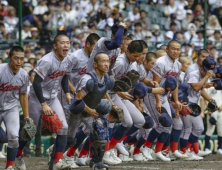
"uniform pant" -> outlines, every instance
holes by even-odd
[[[20,124],[20,120],[18,108],[17,106],[14,107],[8,110],[4,111],[0,111],[0,122],[4,122],[6,128],[8,141],[8,147],[11,148],[18,148],[19,145],[18,140]]]
[[[216,125],[217,126],[217,132],[218,136],[222,136],[222,114],[221,116],[222,112],[219,112],[217,111],[211,114],[211,116],[212,116],[217,120],[217,124],[215,125],[212,125],[209,121],[210,115],[207,115],[207,128],[206,135],[208,136],[212,136],[215,130]]]
[[[61,135],[67,135],[68,130],[68,126],[64,112],[62,107],[58,99],[59,98],[56,98],[46,101],[50,108],[55,111],[61,121],[62,121],[63,125],[62,129],[56,134]],[[41,105],[39,102],[39,101],[35,95],[30,95],[29,100],[29,112],[30,118],[32,118],[34,122],[34,123],[37,127],[40,118],[43,113]]]

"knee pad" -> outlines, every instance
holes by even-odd
[[[19,146],[19,144],[18,139],[14,139],[13,141],[13,139],[9,139],[8,142],[8,147],[11,148],[18,148]]]
[[[68,133],[68,126],[66,127],[62,126],[64,127],[56,134],[61,135],[67,135]]]

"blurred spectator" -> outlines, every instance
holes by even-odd
[[[58,10],[59,12],[63,12],[65,9],[66,0],[58,0]],[[82,1],[83,1],[84,0],[82,0]]]
[[[183,51],[186,55],[187,57],[188,55],[191,60],[192,52],[193,52],[192,48],[190,44],[185,42],[182,46],[181,51],[182,53]]]
[[[216,48],[215,46],[214,46],[210,48],[210,56],[214,58],[215,60],[216,62],[218,57],[219,57],[219,53]]]
[[[16,17],[16,12],[14,7],[9,7],[9,9],[8,16],[6,16],[4,17],[4,21],[7,25],[8,23],[8,29],[7,29],[9,33],[12,33],[15,29],[18,22],[18,17]]]
[[[164,36],[164,40],[167,42],[173,39],[174,35],[175,34],[171,31],[167,31]]]
[[[146,42],[148,46],[149,47],[153,46],[152,42],[151,41],[152,35],[151,31],[145,31],[145,39],[144,39]]]
[[[111,13],[110,17],[112,17],[114,21],[114,23],[123,21],[124,17],[120,12],[119,14],[119,9],[116,7],[114,7]]]
[[[28,40],[38,40],[39,38],[38,28],[34,27],[33,26],[30,30],[31,32],[31,36],[26,38]],[[29,44],[31,49],[34,50],[36,49],[38,45],[37,42],[33,41],[32,43],[32,41],[28,41],[28,45]]]
[[[64,14],[65,20],[65,25],[73,27],[77,25],[78,12],[72,9],[71,4],[67,3],[66,2]]]
[[[142,26],[143,29],[146,30],[150,30],[150,22],[146,15],[146,12],[143,10],[141,10],[140,13],[140,19],[136,21],[137,23],[137,21],[141,22]]]
[[[176,32],[179,31],[177,27],[177,24],[175,22],[171,22],[170,27],[170,32],[171,30],[174,34],[174,36],[176,36]]]
[[[166,30],[170,30],[170,25],[172,22],[176,23],[178,31],[179,30],[181,30],[181,23],[180,22],[176,20],[176,15],[177,14],[173,13],[171,14],[170,15],[170,16],[167,20],[165,24],[165,28]]]
[[[169,14],[176,13],[177,9],[177,5],[175,4],[175,0],[168,0],[167,5],[164,10],[164,14],[167,18],[168,17],[171,15]]]
[[[0,23],[0,39],[6,39],[6,36],[8,33],[6,29],[4,24],[2,23]]]
[[[222,57],[218,57],[217,60],[217,65],[222,65]]]
[[[111,13],[112,11],[112,7],[110,5],[110,1],[108,0],[104,0],[104,3],[99,7],[101,8],[105,8],[106,10],[106,14],[107,18]]]
[[[209,36],[209,40],[211,40],[212,41],[214,46],[219,47],[221,47],[222,46],[222,42],[221,31],[219,30],[215,30],[214,33],[214,35],[210,37]]]
[[[188,3],[186,0],[178,0],[175,2],[177,6],[181,6],[185,7]]]
[[[23,69],[28,73],[32,70],[31,68],[31,64],[27,62],[26,61],[23,65]],[[30,153],[29,152],[31,151],[28,151],[29,155]],[[30,158],[30,155],[29,156]]]
[[[163,36],[161,33],[159,25],[154,24],[153,26],[152,35],[151,41],[158,42],[164,41],[164,37]]]
[[[3,59],[1,57],[0,60],[0,64],[3,63]]]
[[[49,10],[48,9],[48,8],[46,4],[48,2],[45,0],[38,0],[38,4],[34,9],[33,14],[36,15],[42,15]]]
[[[134,24],[134,30],[133,35],[135,40],[143,40],[145,37],[145,33],[142,29],[142,24],[139,22],[138,22]]]
[[[215,10],[215,14],[217,17],[220,23],[221,26],[222,24],[222,11],[221,13],[222,9],[222,1],[217,1],[218,3],[217,8]]]
[[[78,40],[74,40],[71,44],[72,44],[71,47],[71,52],[75,52],[76,50],[80,49],[80,44],[82,43]]]
[[[197,36],[193,37],[191,40],[191,45],[198,46],[201,48],[205,47],[204,46],[204,30],[202,29],[198,30],[197,30],[196,34],[197,32]]]
[[[131,22],[133,22],[140,19],[139,7],[135,6],[133,10],[134,11],[129,11],[128,16],[128,17]]]
[[[216,16],[215,15],[211,15],[208,20],[207,27],[206,26],[207,30],[207,35],[208,37],[213,35],[215,30],[221,30],[221,26]]]
[[[183,42],[185,41],[185,38],[183,33],[181,32],[177,32],[176,34],[176,38],[175,36],[176,40]]]
[[[22,10],[23,8],[22,13],[23,11],[23,16],[27,16],[33,13],[33,8],[31,4],[31,0],[22,0],[22,6],[23,4]]]
[[[192,23],[190,23],[187,28],[187,30],[184,34],[185,38],[186,41],[190,43],[192,39],[197,37],[196,30],[196,26]]]
[[[194,0],[188,0],[188,4],[183,8],[187,10],[189,9],[193,11],[194,11],[195,7]]]
[[[199,29],[203,26],[202,25],[199,18],[195,18],[192,22],[194,23],[197,29]]]
[[[207,43],[206,48],[208,51],[209,53],[210,51],[210,50],[213,46],[213,42],[211,40],[207,40]]]
[[[194,16],[192,10],[186,10],[186,18],[183,19],[182,24],[182,30],[185,31],[187,30],[187,26],[190,22],[191,24],[192,19],[193,21]]]
[[[194,13],[194,17],[198,17],[202,15],[203,17],[204,13],[203,9],[201,5],[202,4],[196,4],[195,9],[193,12]]]
[[[97,0],[90,0],[90,1],[87,7],[87,13],[88,17],[92,17],[96,15],[99,8],[99,6],[97,2]]]
[[[49,10],[48,11],[44,13],[43,18],[42,24],[43,28],[46,28],[48,24],[49,21],[53,18],[55,11],[55,6],[53,4],[49,4],[48,8]]]
[[[81,30],[88,30],[87,21],[87,19],[85,18],[81,18],[81,19],[78,24]]]
[[[22,34],[22,38],[23,40],[27,38],[27,37],[31,37],[31,34],[30,29],[31,25],[29,21],[27,19],[24,23],[23,21],[23,28],[21,34]],[[19,38],[19,34],[18,31],[16,37]]]
[[[179,5],[177,8],[176,13],[176,18],[179,22],[180,20],[180,24],[186,17],[186,10],[185,10],[183,5]]]
[[[8,4],[7,0],[2,0],[1,2],[0,15],[4,16],[8,16]]]
[[[153,6],[158,6],[160,4],[159,0],[148,0],[148,4],[149,4]]]
[[[28,57],[28,63],[32,64],[31,65],[30,68],[33,69],[34,69],[35,65],[37,64],[37,60],[35,55],[33,53],[29,55],[31,56]]]

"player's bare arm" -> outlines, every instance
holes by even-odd
[[[72,94],[76,93],[75,92],[75,88],[70,81],[70,79],[68,83],[69,83],[69,89]]]
[[[175,100],[175,103],[180,111],[182,108],[182,104],[179,102],[178,97],[178,85],[174,91],[172,91],[172,94]]]
[[[28,95],[25,93],[19,93],[19,98],[22,109],[23,110],[24,120],[27,118],[29,118],[28,105]]]
[[[127,92],[117,92],[117,93],[121,98],[129,100],[133,100],[134,97]]]
[[[159,94],[154,94],[156,101],[156,109],[159,111],[157,112],[161,112],[162,103],[161,102]],[[159,84],[161,79],[160,78],[157,74],[153,73],[153,80],[155,81]]]

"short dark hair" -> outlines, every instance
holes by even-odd
[[[86,39],[86,43],[89,42],[91,46],[92,45],[95,44],[100,38],[100,36],[99,35],[95,33],[92,33],[88,35]]]
[[[99,52],[101,53],[97,53],[94,58],[94,62],[97,63],[98,63],[99,59],[99,56],[103,54],[107,54],[105,53]]]
[[[24,49],[22,47],[18,46],[14,46],[10,49],[9,53],[9,57],[11,57],[12,56],[14,52],[23,52],[24,54]]]
[[[62,34],[58,34],[54,37],[53,44],[56,44],[58,41],[60,37],[67,37],[68,38],[66,35]]]
[[[175,40],[173,40],[169,41],[169,43],[167,45],[167,47],[172,46],[170,45],[176,43],[181,45],[179,41]]]
[[[147,62],[151,61],[152,57],[153,58],[157,59],[157,55],[153,52],[148,52],[146,55],[145,60],[147,60]]]
[[[204,53],[208,53],[209,54],[208,50],[206,49],[200,49],[198,52],[198,56],[202,55]]]
[[[142,26],[141,22],[136,22],[134,25],[134,27],[138,26],[142,27]]]
[[[141,42],[143,46],[143,50],[144,48],[148,48],[148,47],[147,43],[143,40],[138,40],[141,41]]]
[[[125,39],[126,40],[133,40],[133,34],[127,33],[127,35]]]
[[[130,42],[130,44],[129,44],[127,49],[128,49],[130,53],[136,53],[134,52],[142,53],[143,49],[143,46],[140,40],[132,40],[134,41]]]
[[[146,11],[144,10],[140,10],[140,15],[143,11],[146,15]]]

